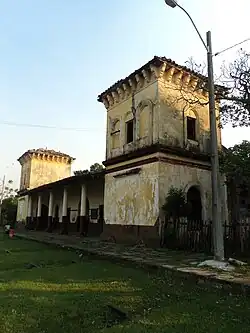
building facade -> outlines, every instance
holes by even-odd
[[[86,235],[100,236],[104,239],[113,239],[118,242],[134,243],[142,239],[147,245],[159,245],[162,235],[162,223],[165,219],[161,208],[171,187],[184,190],[187,200],[191,206],[191,215],[194,220],[209,221],[212,217],[212,204],[210,146],[210,133],[208,99],[206,85],[207,79],[191,70],[163,57],[156,57],[124,79],[120,80],[98,96],[98,101],[104,104],[107,111],[106,147],[105,171],[69,177],[70,169],[73,160],[69,155],[54,158],[52,154],[35,151],[27,151],[19,160],[22,165],[19,212],[20,220],[21,200],[26,200],[22,215],[26,217],[28,227],[51,231],[60,229],[64,234],[70,231]],[[221,206],[221,218],[224,222],[228,220],[227,203],[227,191],[224,177],[221,176],[220,196]],[[219,95],[221,87],[216,87],[216,111],[219,118]],[[221,132],[218,125],[218,149],[222,149],[221,140]]]
[[[41,230],[50,232],[55,231],[64,234],[73,233],[91,236],[100,236],[103,224],[103,204],[104,182],[104,172],[95,172],[97,173],[70,177],[34,188],[30,190],[26,190],[24,193],[28,198],[28,205],[26,221],[26,227],[29,229]]]
[[[206,78],[166,58],[154,57],[152,60],[99,95],[98,101],[103,103],[107,111],[106,152],[106,159],[103,163],[106,167],[104,199],[104,217],[105,223],[103,237],[113,237],[119,240],[134,240],[142,238],[147,242],[158,242],[160,235],[160,223],[162,219],[162,207],[171,186],[184,189],[188,199],[192,204],[194,219],[211,220],[211,176],[208,95],[206,87]],[[227,217],[226,204],[226,189],[221,185],[220,194],[223,219]],[[218,149],[221,150],[221,132],[218,125]],[[219,100],[217,99],[216,108],[217,116],[219,116]],[[220,87],[216,87],[219,94]]]

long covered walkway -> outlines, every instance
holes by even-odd
[[[70,233],[79,234],[83,236],[98,236],[102,233],[104,217],[103,218],[104,173],[100,172],[93,175],[85,175],[69,177],[59,181],[41,186],[21,194],[28,196],[28,205],[26,223],[26,228],[30,230],[53,232],[58,231],[62,234],[66,234]]]

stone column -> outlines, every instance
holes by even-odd
[[[80,215],[79,219],[80,223],[80,234],[82,235],[86,235],[87,233],[87,226],[88,220],[87,222],[86,205],[86,200],[87,196],[86,191],[86,186],[83,184],[81,187],[81,193],[80,210]]]
[[[48,218],[48,226],[47,230],[48,232],[52,232],[53,228],[53,202],[54,200],[53,196],[53,192],[50,192],[49,197],[49,201]]]
[[[30,194],[28,197],[28,208],[26,222],[26,226],[27,228],[31,227],[32,219],[32,198]]]
[[[62,234],[68,234],[68,223],[69,223],[67,214],[68,202],[68,192],[66,187],[65,186],[63,193],[63,197],[62,214]]]
[[[36,229],[39,230],[41,226],[41,222],[42,216],[41,217],[42,213],[41,215],[42,211],[42,196],[40,195],[38,196],[37,205],[37,216],[36,225]]]

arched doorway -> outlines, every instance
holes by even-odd
[[[202,207],[201,196],[199,188],[195,186],[191,186],[193,187],[190,187],[187,193],[188,213],[188,221],[192,222],[196,224],[196,223],[200,225],[202,224]]]

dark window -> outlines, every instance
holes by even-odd
[[[127,122],[126,123],[126,142],[129,143],[133,142],[134,138],[134,122],[135,121],[131,120]]]
[[[187,139],[196,141],[196,119],[191,117],[187,117]]]
[[[91,209],[90,212],[90,216],[91,220],[97,220],[98,218],[98,209]]]

